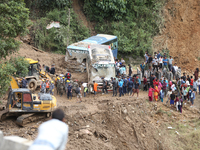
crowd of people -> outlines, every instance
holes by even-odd
[[[182,74],[184,75],[180,78],[175,79],[177,80],[169,80],[166,78],[162,77],[160,80],[156,78],[154,74],[151,75],[150,80],[150,86],[148,94],[149,98],[149,101],[153,102],[153,99],[157,102],[159,99],[162,103],[164,97],[167,97],[166,105],[170,100],[170,103],[171,107],[175,106],[178,112],[178,109],[182,114],[182,109],[183,103],[185,106],[187,102],[189,102],[191,106],[189,107],[193,107],[197,92],[197,91],[199,87],[199,95],[200,93],[200,77],[198,80],[198,75],[197,75],[199,72],[198,67],[195,71],[194,75],[195,75],[195,78],[193,80],[193,76],[185,75],[185,73]]]
[[[165,71],[169,71],[172,72],[173,76],[173,79],[175,79],[178,69],[180,69],[175,62],[173,66],[174,58],[173,60],[172,56],[169,56],[169,58],[167,58],[167,54],[165,52],[162,56],[159,51],[154,53],[154,56],[152,56],[146,52],[144,56],[145,60],[145,63],[143,63],[140,65],[140,69],[141,69],[143,76],[144,74],[144,70],[156,71],[156,72],[160,71],[160,72],[164,70],[165,69],[167,70]]]

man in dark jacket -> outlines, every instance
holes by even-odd
[[[132,95],[133,88],[134,84],[132,80],[130,80],[127,85],[128,89],[128,94],[131,95]]]
[[[131,76],[132,72],[132,68],[130,64],[128,64],[129,68],[129,76]]]
[[[117,96],[117,92],[118,82],[117,82],[115,77],[113,81],[113,78],[111,78],[112,82],[111,83],[113,86],[113,96]]]
[[[123,88],[123,94],[126,94],[127,92],[127,80],[124,76],[123,79],[123,83],[124,81]]]
[[[102,77],[103,85],[102,93],[103,92],[102,94],[104,94],[104,89],[107,95],[108,94],[107,87],[107,81],[103,78],[105,77]]]
[[[22,88],[27,88],[27,84],[28,82],[24,77],[21,82],[22,84]]]
[[[51,67],[50,74],[54,74],[53,75],[55,74],[55,70],[54,63]]]

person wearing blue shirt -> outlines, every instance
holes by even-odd
[[[163,69],[166,68],[168,72],[168,59],[165,57],[164,56],[163,63]]]
[[[161,56],[160,52],[158,51],[157,55],[157,59],[159,59]]]
[[[164,78],[164,79],[167,84],[167,88],[168,86],[168,80]]]
[[[145,66],[143,62],[141,65],[140,63],[140,67],[142,72],[142,78],[144,76],[144,72]]]
[[[122,97],[120,96],[124,94],[122,92],[123,88],[123,82],[120,78],[118,83],[119,89],[119,97]]]

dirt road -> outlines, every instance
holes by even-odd
[[[64,110],[66,122],[69,126],[69,140],[67,145],[67,149],[89,149],[93,150],[100,149],[120,149],[150,149],[148,150],[157,149],[169,149],[173,148],[164,141],[168,138],[163,134],[160,138],[159,132],[166,130],[167,124],[172,122],[175,124],[183,120],[187,121],[198,117],[198,111],[189,107],[183,108],[183,115],[175,111],[177,110],[164,106],[161,102],[155,103],[148,102],[146,92],[141,91],[139,99],[127,95],[123,97],[112,97],[112,93],[103,95],[99,94],[95,100],[91,94],[84,98],[82,103],[77,103],[74,96],[72,100],[68,100],[65,95],[61,97],[56,95],[58,102],[58,107]],[[0,130],[3,130],[5,135],[16,135],[34,140],[37,135],[37,130],[39,125],[46,120],[39,121],[29,124],[22,128],[18,126],[14,123],[15,118],[9,118],[5,121],[0,123]]]

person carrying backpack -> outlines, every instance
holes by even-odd
[[[165,92],[164,92],[162,87],[161,86],[160,95],[161,102],[163,102],[163,99],[165,95]]]
[[[77,94],[77,103],[83,102],[82,101],[82,97],[81,90],[81,86],[80,86],[75,89],[76,96]],[[79,97],[80,99],[80,101],[78,101]]]
[[[71,78],[71,73],[69,72],[67,72],[65,76],[65,79],[66,77],[69,81]]]

